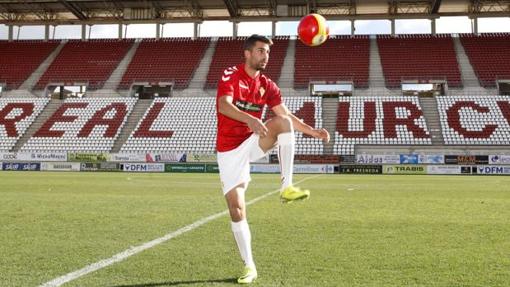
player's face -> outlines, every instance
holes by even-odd
[[[249,66],[253,69],[259,71],[263,70],[265,69],[269,59],[269,51],[270,53],[269,45],[265,43],[258,41],[257,41],[251,51],[245,51],[246,61]]]

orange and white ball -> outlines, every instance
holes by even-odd
[[[326,19],[322,16],[318,14],[309,14],[300,19],[298,27],[298,34],[299,38],[305,45],[312,46],[317,46],[322,44],[328,39],[329,33],[329,28]]]

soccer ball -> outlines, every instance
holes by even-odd
[[[300,19],[298,27],[298,34],[299,38],[305,45],[310,46],[317,46],[322,44],[328,39],[329,33],[329,28],[326,19],[322,16],[318,14],[309,14]]]

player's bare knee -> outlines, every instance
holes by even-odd
[[[292,125],[292,121],[290,117],[285,115],[278,115],[273,118],[272,119],[272,124],[277,134],[282,133],[289,132],[293,129]]]
[[[230,218],[231,216],[232,221],[237,222],[243,220],[245,217],[245,211],[243,206],[237,205],[230,205],[229,208]]]

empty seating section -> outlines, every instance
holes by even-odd
[[[418,97],[389,96],[383,97],[339,97],[333,149],[334,155],[354,155],[356,145],[432,145],[431,138]],[[22,147],[19,151],[71,151],[110,152],[137,100],[133,98],[76,98],[64,100],[52,115],[40,120],[41,126]],[[215,153],[217,123],[214,97],[177,97],[173,98],[158,98],[154,100],[120,149],[120,153],[166,152]],[[444,141],[445,145],[508,145],[510,136],[510,96],[443,96],[436,99]],[[35,98],[0,98],[0,152],[10,151],[49,102],[49,99]],[[287,97],[283,99],[290,111],[309,125],[318,128],[323,127],[322,110],[322,99],[318,97]],[[323,141],[296,132],[296,155],[324,155]],[[269,120],[275,114],[266,108],[263,113],[263,120]]]
[[[456,96],[454,97],[437,97],[437,102],[444,141],[446,145],[508,145],[510,142],[510,96],[492,96],[488,97],[476,96]]]
[[[119,88],[129,88],[133,82],[147,82],[151,83],[164,82],[174,82],[174,88],[179,89],[183,89],[187,87],[209,44],[209,38],[199,38],[195,40],[188,38],[165,38],[160,40],[152,39],[145,39],[141,42],[122,79]]]
[[[236,39],[229,37],[220,37],[218,40],[206,80],[205,88],[215,88],[225,69],[229,67],[244,63],[243,44],[247,37],[239,37]],[[276,82],[279,80],[284,60],[286,55],[289,42],[289,36],[278,36],[272,39],[274,45],[270,49],[269,63],[263,73]]]
[[[18,41],[0,41],[0,83],[4,83],[7,89],[17,89],[38,67],[60,43],[57,41],[51,41],[45,42],[38,40],[22,40]]]
[[[418,97],[393,97],[340,97],[339,99],[335,137],[334,153],[343,155],[354,154],[355,145],[432,145],[429,131],[419,103]]]
[[[449,86],[454,87],[458,87],[462,85],[460,72],[457,60],[453,41],[450,35],[398,35],[394,37],[387,35],[381,35],[377,36],[377,40],[383,73],[386,81],[387,88],[399,88],[402,80],[416,80],[425,82],[429,80],[447,80]]]
[[[102,87],[111,74],[117,67],[132,45],[134,40],[101,39],[99,40],[90,40],[86,41],[74,40],[67,42],[50,66],[40,79],[36,86],[37,89],[44,89],[48,83],[54,82],[67,84],[68,85],[77,82],[84,83],[88,83],[89,89],[98,89]]]
[[[107,152],[111,151],[112,147],[134,106],[137,100],[133,98],[88,98],[84,99],[68,99],[63,102],[53,115],[50,116],[21,149],[21,151],[80,151]]]
[[[294,88],[307,88],[310,81],[353,81],[356,88],[368,88],[370,43],[368,36],[334,36],[319,47],[309,47],[296,40],[294,83]]]
[[[215,98],[211,97],[203,98],[156,98],[126,142],[121,148],[120,152],[142,152],[149,151],[160,152],[164,151],[171,152],[180,152],[213,153],[216,151],[216,129],[217,127]]]
[[[290,111],[309,125],[316,128],[323,128],[322,111],[322,99],[319,97],[285,97],[284,102]],[[303,154],[314,155],[323,154],[323,144],[322,140],[307,136],[306,136],[299,132],[296,132],[296,145],[295,150],[296,154]],[[273,112],[268,110],[267,106],[264,112],[263,119],[266,120],[274,116]],[[277,150],[273,150],[272,153],[275,154]]]
[[[510,34],[506,33],[488,33],[477,36],[473,34],[461,34],[460,39],[471,64],[478,78],[481,85],[485,87],[492,87],[496,86],[496,80],[499,79],[510,80]]]
[[[47,99],[38,99],[34,98],[26,99],[16,99],[0,98],[0,151],[5,152],[10,150],[22,136],[47,104],[50,101]]]

